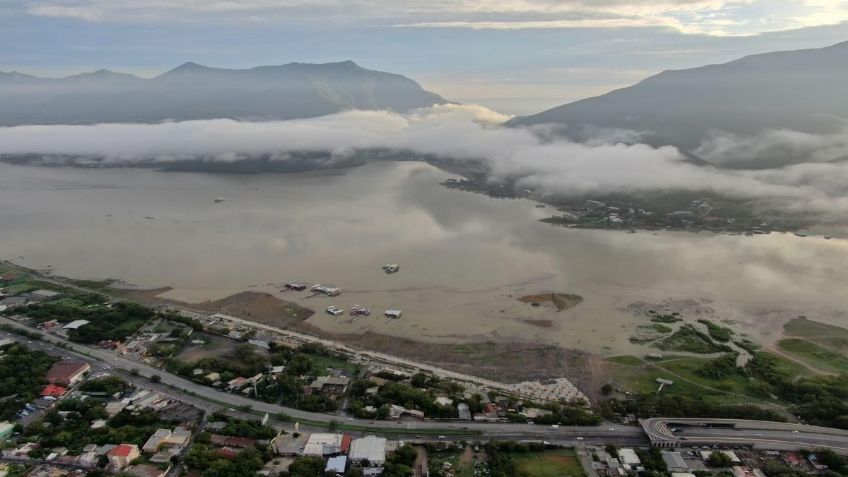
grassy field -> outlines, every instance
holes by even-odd
[[[787,353],[792,355],[815,368],[825,371],[832,372],[848,372],[848,358],[842,353],[807,340],[796,338],[783,339],[777,343],[778,348]]]
[[[219,358],[227,355],[235,350],[238,345],[238,342],[221,337],[205,333],[194,333],[187,345],[176,355],[176,359],[189,363],[194,363],[203,359],[210,358]],[[190,340],[199,340],[205,340],[205,344],[199,345],[190,344]]]
[[[358,366],[341,358],[323,355],[309,354],[309,358],[313,364],[313,368],[316,372],[325,373],[327,368],[343,369],[354,375],[358,372]]]
[[[741,373],[730,375],[722,379],[711,379],[700,375],[697,370],[711,359],[707,358],[693,357],[668,357],[658,361],[647,362],[633,356],[617,356],[607,360],[610,375],[616,383],[617,387],[625,391],[644,393],[656,392],[658,386],[656,379],[661,378],[671,380],[674,384],[663,389],[664,394],[697,395],[705,399],[727,403],[739,403],[753,401],[769,401],[768,396],[762,396],[756,389],[754,383]],[[792,377],[809,374],[808,370],[795,362],[775,355],[778,369],[785,372]]]
[[[581,477],[586,475],[578,459],[573,450],[569,449],[560,449],[562,450],[549,451],[536,453],[518,454],[514,455],[514,461],[519,474],[528,477],[562,477],[566,476],[575,477]]]

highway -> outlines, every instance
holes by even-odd
[[[848,454],[848,431],[844,430],[799,424],[729,419],[677,418],[654,418],[641,421],[642,426],[653,445],[664,447],[682,447],[723,445],[730,447],[749,447],[766,450],[794,450],[828,448],[842,454]]]
[[[403,435],[415,440],[417,431],[428,430],[431,434],[426,438],[434,440],[433,432],[445,431],[444,440],[468,439],[472,433],[484,439],[545,441],[556,444],[571,446],[612,443],[625,446],[693,447],[704,446],[749,447],[766,450],[791,450],[828,448],[842,454],[848,454],[848,431],[844,430],[779,422],[719,419],[683,418],[653,418],[640,421],[641,427],[605,423],[598,426],[561,426],[557,429],[529,424],[503,423],[485,423],[458,421],[375,421],[350,418],[334,414],[314,413],[251,399],[200,385],[157,368],[124,358],[111,351],[75,344],[40,330],[27,327],[29,331],[39,333],[43,340],[28,341],[28,345],[70,358],[87,360],[95,370],[117,373],[138,385],[159,390],[168,395],[210,412],[220,410],[239,417],[256,417],[238,410],[248,405],[254,413],[285,414],[295,421],[326,423],[332,420],[365,428],[361,432],[396,436]],[[5,317],[0,317],[0,322],[19,327],[23,325]],[[149,380],[152,375],[160,375],[160,382],[156,383]],[[14,335],[8,335],[21,341],[27,339]],[[137,376],[129,372],[137,369]],[[54,347],[60,343],[65,347]]]
[[[294,421],[316,421],[325,423],[334,419],[344,424],[372,427],[371,433],[415,435],[417,430],[442,430],[458,434],[453,436],[446,432],[445,440],[464,438],[473,433],[478,433],[482,436],[504,440],[539,440],[566,445],[614,443],[624,445],[647,445],[648,441],[640,427],[615,425],[587,426],[562,426],[558,429],[530,424],[486,423],[459,421],[376,421],[350,418],[333,414],[314,413],[251,399],[241,395],[228,393],[195,383],[157,368],[124,358],[111,351],[77,344],[37,329],[26,327],[28,331],[40,334],[43,339],[29,342],[29,346],[43,349],[48,352],[87,361],[96,370],[122,374],[127,379],[141,386],[158,390],[207,411],[224,410],[232,414],[243,414],[238,410],[243,406],[250,406],[254,412],[268,413],[272,416],[285,413]],[[18,327],[24,326],[5,317],[0,317],[0,322]],[[159,384],[148,380],[153,374],[161,377]],[[138,377],[128,373],[133,369],[138,370]],[[9,336],[22,341],[27,339],[10,334]],[[54,347],[56,343],[67,347]]]

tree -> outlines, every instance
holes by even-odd
[[[613,457],[618,457],[618,448],[615,444],[609,443],[605,445],[605,451]]]
[[[614,389],[612,385],[610,383],[606,383],[601,387],[601,391],[603,395],[608,396],[612,393]]]
[[[157,374],[153,374],[152,376],[151,374],[150,380],[155,383],[157,383],[161,382],[162,377],[161,376]]]
[[[314,477],[323,475],[325,467],[325,464],[323,458],[315,456],[302,456],[295,459],[289,467],[289,473],[290,477]]]
[[[725,453],[720,451],[713,451],[709,456],[707,460],[707,464],[712,467],[720,467],[725,468],[731,466],[732,462],[731,458]]]

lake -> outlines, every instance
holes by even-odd
[[[342,332],[373,331],[438,343],[477,340],[532,340],[609,354],[641,350],[627,340],[637,325],[647,322],[639,310],[667,308],[693,317],[708,316],[727,321],[756,338],[776,337],[781,322],[800,314],[835,324],[848,324],[844,274],[848,266],[848,241],[780,234],[747,237],[683,232],[625,232],[567,229],[538,222],[555,211],[524,200],[502,200],[444,188],[438,183],[453,176],[421,162],[373,162],[357,168],[290,174],[238,175],[195,173],[168,173],[139,169],[72,169],[0,165],[0,257],[33,268],[52,266],[56,274],[80,278],[115,278],[138,287],[174,287],[166,296],[187,301],[214,300],[245,289],[269,291],[319,311],[309,322],[325,329]],[[585,301],[561,313],[548,306],[535,307],[517,300],[520,296],[552,291],[581,295]],[[280,284],[290,280],[338,285],[345,293],[333,299],[279,291]],[[330,304],[345,308],[357,303],[376,311],[370,318],[334,318],[322,312]],[[390,307],[404,310],[402,320],[385,320],[381,313]],[[381,268],[385,263],[400,263],[400,272],[388,276]]]

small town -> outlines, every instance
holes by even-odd
[[[734,439],[705,441],[679,435],[683,427],[720,429],[721,421],[654,421],[624,410],[603,417],[590,407],[584,394],[565,379],[502,385],[357,353],[324,341],[260,326],[234,316],[169,307],[152,308],[92,291],[69,282],[42,279],[10,267],[0,277],[0,378],[4,383],[0,419],[3,477],[36,476],[130,475],[140,477],[188,475],[207,477],[246,475],[277,476],[588,476],[622,477],[639,475],[764,477],[823,474],[848,462],[836,452],[841,445],[805,448],[757,445],[756,432],[751,444],[736,445]],[[284,287],[298,292],[306,288],[290,281]],[[674,382],[658,379],[659,391]]]

